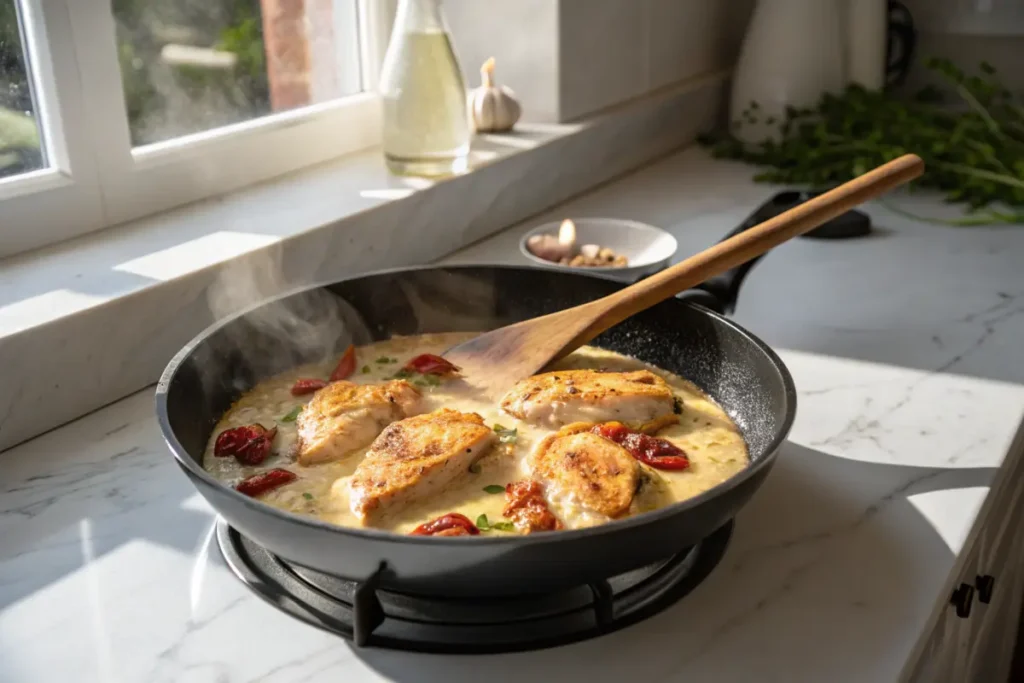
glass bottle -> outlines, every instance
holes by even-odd
[[[445,22],[440,0],[399,0],[395,22],[380,74],[380,91],[383,101],[383,148],[388,168],[397,174],[436,176],[462,172],[466,167],[471,135],[464,82]]]

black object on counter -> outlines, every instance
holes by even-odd
[[[857,210],[851,210],[805,234],[801,238],[818,239],[845,239],[866,236],[871,232],[871,220],[865,213]],[[822,194],[821,192],[796,191],[785,191],[777,194],[755,211],[742,227],[751,227]]]
[[[735,268],[710,278],[696,287],[678,295],[681,299],[704,306],[719,313],[729,314],[734,311],[742,281],[753,267],[765,255],[761,255]],[[807,201],[822,193],[802,191],[784,191],[773,196],[759,207],[742,223],[723,237],[721,241],[726,240]],[[822,239],[844,239],[865,236],[871,232],[870,218],[861,211],[851,210],[805,234],[801,238]]]

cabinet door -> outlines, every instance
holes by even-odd
[[[945,603],[937,624],[931,633],[917,660],[917,665],[909,675],[902,679],[907,683],[968,683],[964,676],[968,668],[968,656],[970,637],[970,616],[964,617],[958,615],[955,605],[950,602],[951,596],[947,595],[944,599]],[[973,582],[978,568],[979,553],[972,552],[967,557],[954,582],[954,591],[963,585],[969,588],[971,599],[967,604],[972,614],[975,606]]]
[[[991,518],[979,538],[975,603],[975,612],[971,617],[968,629],[968,662],[963,681],[998,682],[1006,680],[1016,641],[1022,589],[1024,582],[1024,527],[1020,522],[1024,514],[1024,479],[1014,475],[1011,487],[998,492],[1000,498],[993,507]],[[986,596],[984,582],[987,578],[992,581],[991,594]]]
[[[913,662],[900,681],[918,683],[1003,683],[1007,678],[1015,645],[1024,583],[1024,503],[1024,427],[1011,448],[962,552],[962,563],[949,591],[965,586],[970,587],[969,611],[966,616],[958,616],[949,593],[941,597],[943,604],[932,631],[912,655]],[[977,587],[979,577],[992,576],[995,581],[991,597],[987,603],[979,599]]]

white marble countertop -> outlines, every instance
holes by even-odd
[[[601,639],[542,652],[484,657],[431,656],[357,649],[279,613],[248,591],[224,566],[212,537],[213,513],[176,467],[160,438],[153,414],[152,391],[148,389],[0,455],[0,681],[415,681],[628,680],[639,672],[647,681],[895,681],[939,596],[940,591],[1024,413],[1024,275],[1024,228],[949,228],[917,223],[872,206],[877,231],[870,238],[841,242],[801,240],[782,246],[754,269],[741,294],[736,319],[777,348],[794,375],[801,401],[791,438],[766,484],[739,516],[730,547],[720,566],[690,596],[657,617]],[[730,230],[772,191],[749,182],[750,171],[689,149],[452,256],[451,262],[516,262],[518,237],[526,228],[562,215],[615,215],[647,221],[670,229],[680,241],[680,256],[700,249]],[[903,200],[903,204],[935,209],[927,200]]]

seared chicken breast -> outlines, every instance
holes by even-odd
[[[370,444],[388,424],[420,412],[421,395],[412,385],[402,379],[373,385],[360,385],[345,381],[334,382],[317,391],[296,419],[298,442],[296,455],[298,463],[306,466],[337,460]]]
[[[443,409],[406,419],[389,425],[373,443],[368,453],[358,466],[349,482],[349,499],[352,512],[365,524],[372,524],[375,516],[386,510],[428,497],[445,487],[458,477],[467,475],[470,465],[485,454],[497,439],[494,432],[484,425],[484,419],[478,414]]]
[[[658,376],[647,370],[628,372],[601,372],[585,369],[549,372],[528,378],[515,385],[502,399],[501,406],[504,411],[518,418],[532,423],[557,427],[575,422],[593,422],[616,421],[632,423],[644,423],[673,416],[675,401],[671,388]]]
[[[577,423],[566,427],[542,440],[531,457],[534,477],[544,482],[548,499],[558,498],[564,503],[609,518],[620,516],[628,510],[639,485],[641,469],[638,463],[626,449],[616,443],[591,432],[592,423]]]

